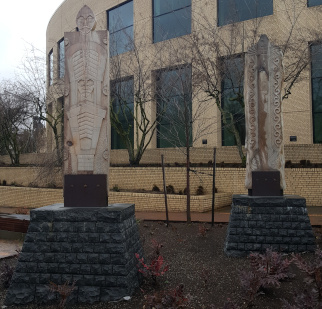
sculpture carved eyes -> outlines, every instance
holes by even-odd
[[[66,143],[69,147],[73,145],[72,141],[67,141]]]
[[[95,24],[95,18],[92,16],[90,15],[86,17],[82,16],[80,16],[77,20],[77,25],[80,31],[81,32],[86,34],[90,32],[93,28]]]
[[[94,18],[91,16],[87,16],[89,17],[85,18],[82,16],[81,15],[78,19],[77,24],[78,22],[79,28],[80,29],[87,28],[91,29],[93,27],[91,27],[94,21]]]
[[[85,5],[80,11],[76,19],[77,26],[80,32],[84,34],[88,34],[91,30],[94,30],[94,27],[96,22],[95,17],[93,12],[89,7]]]

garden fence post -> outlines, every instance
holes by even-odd
[[[165,199],[166,216],[166,221],[167,227],[169,226],[169,222],[168,209],[167,199],[166,182],[165,177],[164,160],[164,156],[162,153],[161,158],[162,166],[163,182],[164,195]]]
[[[213,159],[213,177],[212,198],[212,226],[214,226],[214,220],[215,204],[215,179],[216,163],[216,148],[214,148]]]

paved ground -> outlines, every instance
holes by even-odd
[[[22,241],[14,240],[10,240],[0,239],[0,259],[11,257],[17,255],[17,251],[15,250],[21,250],[22,245]]]
[[[8,234],[6,235],[0,233],[0,259],[7,258],[13,256],[17,254],[16,250],[21,249],[23,242],[22,240],[9,240],[3,238],[7,238]],[[158,221],[167,219],[164,212],[136,212],[136,218],[139,220],[154,220]],[[309,216],[311,221],[311,224],[317,226],[322,226],[322,206],[320,207],[308,207]],[[230,207],[225,207],[215,212],[214,221],[216,223],[225,223],[229,222]],[[206,213],[192,213],[191,215],[192,221],[207,222],[211,222],[211,211]],[[186,213],[169,213],[169,221],[186,221]]]

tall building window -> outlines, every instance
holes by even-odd
[[[231,146],[236,145],[236,139],[230,127],[231,122],[233,121],[236,128],[239,134],[242,144],[245,144],[245,117],[243,95],[244,66],[244,57],[241,55],[238,56],[222,59],[222,95],[221,100],[222,108],[227,111],[226,118],[226,125],[223,119],[224,115],[222,115],[222,146]],[[232,116],[232,120],[230,114]]]
[[[191,33],[191,0],[153,0],[153,41],[154,43],[169,39],[176,37],[182,36]]]
[[[192,128],[191,124],[192,114],[192,106],[191,93],[192,89],[191,84],[191,65],[186,65],[178,68],[167,70],[163,70],[156,73],[156,93],[158,122],[157,135],[157,148],[180,147],[184,147],[186,144],[186,133],[185,128],[188,128],[189,140],[189,144],[192,145]]]
[[[117,7],[107,11],[108,27],[110,39],[110,56],[114,56],[120,54],[133,50],[133,0]]]
[[[58,42],[59,56],[59,78],[63,78],[65,74],[65,53],[64,38]]]
[[[307,2],[307,6],[310,7],[320,5],[322,5],[322,0],[308,0]]]
[[[311,45],[311,66],[312,102],[313,124],[313,143],[322,143],[322,44]]]
[[[134,89],[133,78],[129,78],[121,80],[111,82],[111,98],[112,102],[113,110],[117,115],[122,131],[129,131],[130,141],[133,145],[134,139]],[[126,147],[125,143],[121,138],[116,129],[112,125],[111,132],[111,149],[125,149]]]
[[[218,0],[217,4],[218,10],[218,26],[221,26],[233,23],[251,19],[265,16],[273,14],[273,0]]]
[[[49,85],[52,85],[53,81],[53,51],[52,49],[49,53],[48,58],[48,64],[49,62],[48,69],[48,73]]]

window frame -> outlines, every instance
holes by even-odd
[[[157,0],[152,0],[152,43],[154,44],[168,40],[186,35],[191,34],[192,30],[192,0],[190,1],[190,5],[185,6],[178,9],[161,14],[157,16],[154,15],[155,1],[159,1]],[[155,18],[158,17],[170,14],[187,8],[189,7],[191,8],[190,23],[190,32],[187,33],[179,36],[175,36],[170,38],[166,38],[158,41],[155,41]]]
[[[60,79],[64,78],[65,74],[65,50],[64,37],[60,40],[59,40],[57,44],[58,44],[58,75]],[[61,44],[63,44],[64,50],[64,55],[63,62],[62,61],[61,56]],[[62,69],[62,63],[63,63],[63,69],[63,70]],[[64,72],[62,74],[62,71]]]
[[[54,65],[53,64],[54,60],[53,47],[48,54],[48,83],[50,87],[53,83],[54,71],[53,73],[54,69]]]
[[[125,82],[132,80],[133,89],[132,87],[133,93],[133,100],[131,104],[133,105],[133,113],[134,115],[134,103],[135,105],[134,98],[134,86],[135,88],[134,81],[134,76],[132,75],[124,77],[115,79],[110,81],[111,97],[111,104],[113,104],[112,100],[113,96],[113,92],[112,90],[115,84]],[[113,144],[113,134],[115,134],[115,136],[114,138],[119,135],[118,134],[117,132],[113,133],[114,129],[115,130],[111,124],[111,137],[110,135],[111,141],[111,149],[115,150],[120,149],[127,149],[125,145],[121,145],[123,144],[123,141],[120,139],[118,140],[121,146],[122,147],[114,147]],[[134,134],[135,134],[134,130],[134,126],[135,116],[133,115],[132,124],[133,122],[133,136],[131,136],[131,141],[133,144],[134,146]]]
[[[107,29],[109,33],[109,46],[111,45],[111,40],[110,42],[111,36],[111,34],[121,31],[130,27],[133,27],[133,31],[132,40],[134,43],[134,0],[130,0],[123,2],[107,10],[106,9],[107,25]],[[111,12],[113,10],[132,2],[133,4],[133,22],[131,26],[128,26],[117,31],[112,33],[110,31],[110,27],[109,23],[110,21],[109,12]],[[111,50],[110,46],[110,57],[117,56],[133,50],[133,49],[128,50],[120,53],[112,54]]]
[[[311,0],[307,0],[307,7],[315,7],[321,5],[322,5],[322,0],[320,4],[309,5],[309,1]]]
[[[229,57],[223,57],[218,59],[219,62],[222,63],[232,58],[235,59],[239,58],[242,60],[242,64],[243,72],[241,72],[240,76],[242,76],[243,78],[242,82],[241,80],[239,84],[240,85],[231,85],[234,87],[225,87],[224,84],[224,75],[221,81],[221,95],[220,99],[221,101],[220,103],[222,108],[224,108],[225,98],[225,93],[224,95],[225,90],[232,90],[238,87],[244,87],[244,69],[245,53],[241,53],[239,54],[232,55]],[[236,140],[234,140],[234,144],[229,145],[225,144],[224,143],[225,138],[225,134],[233,134],[229,132],[226,133],[224,126],[223,119],[223,115],[221,115],[221,140],[222,138],[221,145],[224,146],[235,146],[236,144]],[[243,129],[243,133],[245,137],[246,132],[245,113],[245,109],[243,110],[244,120],[241,126]],[[245,139],[240,133],[242,133],[238,130],[238,126],[237,128],[236,128],[239,132],[241,140],[242,145],[245,145]],[[238,115],[242,113],[236,113]],[[232,137],[235,139],[234,135]]]
[[[243,21],[251,20],[257,18],[262,18],[268,16],[270,16],[274,14],[274,0],[270,0],[272,3],[272,14],[267,14],[267,15],[251,17],[246,19],[240,19],[236,21],[232,21],[226,22],[222,24],[220,24],[219,16],[220,16],[220,8],[219,2],[222,0],[217,0],[217,26],[220,27],[226,26],[229,25],[240,22],[245,22]],[[243,0],[232,0],[235,1],[245,1]],[[257,1],[259,0],[255,0],[253,1]],[[224,0],[226,1],[228,0]]]
[[[192,118],[192,88],[193,90],[192,83],[192,65],[191,63],[187,63],[187,64],[172,66],[165,68],[160,69],[153,72],[154,76],[155,90],[155,95],[156,113],[157,113],[156,117],[158,118],[160,117],[159,113],[159,109],[158,92],[158,78],[159,80],[162,73],[174,71],[186,69],[190,70],[190,91],[188,94],[190,97],[190,115]],[[156,140],[156,144],[157,148],[161,149],[166,148],[180,147],[185,147],[185,143],[184,145],[176,145],[170,143],[172,142],[167,143],[172,145],[170,146],[161,147],[160,144],[161,142],[160,129],[159,129],[162,124],[162,119],[159,119],[157,123]],[[189,140],[190,138],[190,145],[192,148],[192,132],[191,130]],[[185,93],[181,93],[180,96],[184,96],[187,94]]]
[[[314,120],[316,115],[318,114],[322,115],[322,111],[315,111],[314,97],[314,93],[313,89],[314,85],[314,81],[321,81],[322,83],[322,65],[321,68],[321,76],[313,76],[313,64],[312,51],[312,47],[316,46],[320,46],[321,54],[321,64],[322,62],[322,42],[309,42],[310,54],[310,62],[311,70],[310,74],[311,74],[310,78],[311,88],[311,106],[312,112],[311,110],[312,122],[312,136],[313,144],[320,144],[322,143],[322,136],[320,137],[321,141],[321,142],[318,142],[316,136],[315,120]],[[322,108],[322,104],[321,102],[321,106]]]

